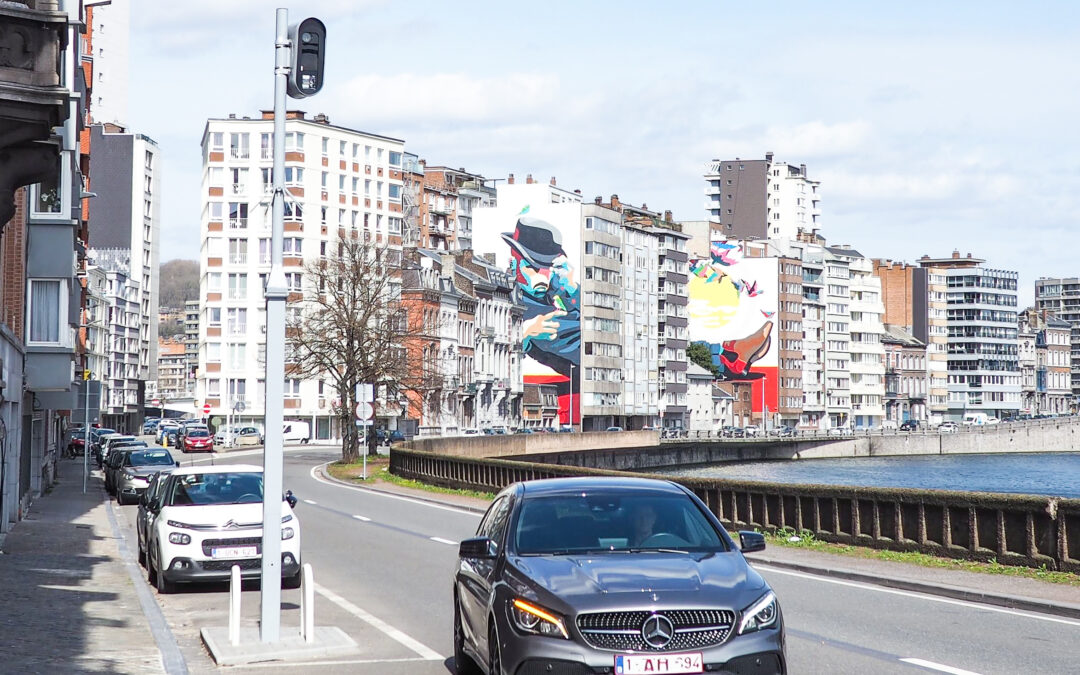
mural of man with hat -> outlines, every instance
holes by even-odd
[[[580,332],[580,286],[576,281],[568,258],[563,248],[561,232],[549,223],[535,217],[519,216],[514,232],[501,234],[511,250],[510,272],[515,277],[515,301],[523,305],[523,350],[525,355],[567,377],[571,377],[571,363],[574,367],[573,376],[577,380],[579,374]]]

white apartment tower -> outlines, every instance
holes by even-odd
[[[713,233],[727,239],[795,239],[800,231],[813,232],[819,228],[820,208],[820,182],[808,178],[806,164],[797,165],[774,161],[773,153],[767,152],[764,160],[713,160],[706,165],[704,177],[706,181],[706,208]]]
[[[208,120],[202,139],[203,168],[201,232],[199,346],[196,404],[209,403],[213,419],[244,406],[240,418],[261,421],[265,404],[265,301],[261,290],[270,268],[273,113],[267,111],[258,119],[235,117]],[[339,237],[360,236],[392,246],[401,246],[402,140],[331,125],[324,114],[308,120],[301,111],[289,111],[286,122],[284,180],[286,191],[283,252],[291,303],[302,301],[305,293],[304,266],[327,254]],[[313,439],[338,438],[331,404],[338,396],[330,381],[286,377],[285,418],[310,422]]]

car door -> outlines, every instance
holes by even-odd
[[[152,515],[146,506],[160,494],[160,488],[164,484],[167,474],[157,473],[152,477],[144,494],[144,498],[139,500],[139,507],[137,515],[137,529],[140,548],[143,550],[148,550],[147,541]]]
[[[487,653],[488,612],[492,598],[492,593],[501,564],[507,526],[513,502],[511,493],[495,499],[482,521],[475,536],[490,538],[495,544],[496,555],[492,558],[461,558],[459,566],[459,597],[462,604],[462,627],[467,638],[475,645],[481,654]]]

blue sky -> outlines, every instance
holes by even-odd
[[[1037,276],[1080,276],[1073,250],[1080,197],[1077,121],[1080,116],[1080,10],[1069,2],[750,3],[702,2],[393,3],[380,0],[312,0],[290,6],[290,20],[319,15],[328,25],[328,75],[321,95],[289,105],[329,115],[333,123],[405,139],[407,149],[432,163],[462,167],[489,177],[557,177],[560,186],[665,210],[682,220],[704,219],[703,165],[712,158],[761,158],[771,150],[778,160],[807,165],[810,177],[822,181],[822,231],[831,243],[849,243],[866,255],[903,260],[970,252],[996,267],[1021,271],[1021,302],[1030,301]],[[274,3],[257,0],[190,0],[184,3],[132,3],[130,124],[159,142],[164,160],[162,259],[198,257],[200,137],[207,117],[256,114],[272,105]]]

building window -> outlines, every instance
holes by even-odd
[[[400,167],[401,165],[402,153],[393,151],[389,151],[389,165],[392,167]]]
[[[207,325],[213,327],[219,327],[221,324],[221,307],[209,307],[207,310]]]
[[[28,344],[53,345],[61,345],[61,317],[67,315],[67,299],[64,290],[64,281],[57,279],[30,279],[28,291],[29,300],[28,313],[29,317]]]
[[[247,308],[229,308],[227,316],[228,325],[227,330],[230,335],[243,335],[247,333],[246,324]]]
[[[61,153],[58,174],[46,181],[32,185],[30,193],[31,217],[44,217],[48,218],[63,217],[71,212],[71,192],[69,164],[70,160],[68,153]]]
[[[286,378],[284,384],[284,398],[289,398],[294,399],[300,397],[300,379]]]

